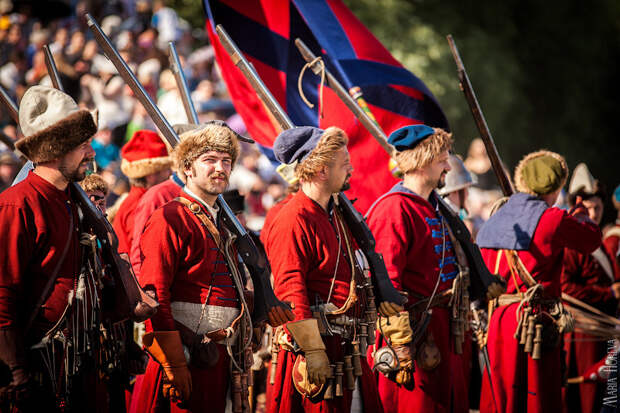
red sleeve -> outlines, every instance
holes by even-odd
[[[392,200],[394,198],[387,198],[376,205],[367,220],[369,226],[374,236],[376,243],[376,251],[382,254],[384,259],[387,271],[392,282],[397,290],[404,290],[401,276],[407,263],[408,250],[406,246],[414,244],[415,236],[411,223],[411,217],[407,216],[405,209],[399,203]]]
[[[585,264],[583,255],[573,250],[566,249],[564,256],[562,272],[561,277],[562,291],[580,300],[590,303],[597,303],[609,301],[614,298],[611,290],[608,286],[604,286],[588,283],[581,281],[583,274],[583,269]]]
[[[571,248],[583,254],[590,254],[602,244],[602,233],[600,229],[595,223],[588,219],[584,220],[578,218],[570,215],[563,211],[551,207],[551,210],[559,211],[562,215],[558,226],[553,237],[553,243],[562,248]]]
[[[607,236],[603,241],[605,247],[610,254],[616,261],[617,263],[618,259],[618,255],[620,243],[620,237],[614,236]]]
[[[18,313],[18,303],[22,293],[22,279],[34,254],[34,235],[28,230],[27,221],[23,209],[10,205],[0,206],[0,226],[2,230],[0,237],[2,248],[0,248],[0,328],[7,328],[12,327],[16,324]]]
[[[274,222],[269,234],[270,238],[268,256],[274,278],[274,289],[277,296],[280,300],[292,302],[294,306],[293,312],[297,321],[312,317],[306,284],[306,276],[310,269],[310,262],[318,255],[308,239],[315,239],[307,234],[307,223],[296,219],[282,219]]]
[[[174,330],[175,326],[171,311],[170,302],[171,293],[170,289],[179,264],[180,251],[183,243],[182,236],[183,232],[174,227],[174,218],[173,214],[164,215],[164,209],[160,207],[147,222],[143,233],[140,239],[140,249],[142,265],[138,278],[142,287],[156,290],[159,306],[157,313],[150,320],[154,330]]]

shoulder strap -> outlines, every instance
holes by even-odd
[[[221,242],[221,237],[220,233],[215,225],[202,210],[201,206],[196,202],[191,201],[186,198],[180,197],[173,199],[182,204],[188,208],[203,224],[209,232],[213,237],[216,243],[221,250],[223,246],[222,246]]]
[[[524,284],[528,289],[539,283],[532,277],[532,276],[526,268],[519,256],[516,250],[504,250],[511,271],[514,271],[519,277]],[[516,289],[517,287],[519,286],[515,285]]]

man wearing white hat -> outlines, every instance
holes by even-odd
[[[82,411],[102,402],[94,394],[97,382],[75,381],[71,393],[63,379],[71,374],[57,373],[52,384],[49,377],[55,374],[53,367],[49,370],[45,368],[43,352],[35,349],[37,345],[46,348],[42,338],[57,325],[62,326],[57,330],[65,334],[62,322],[71,296],[82,294],[75,290],[81,272],[82,252],[77,208],[72,197],[73,187],[68,184],[84,179],[86,170],[94,155],[90,142],[97,130],[96,119],[90,112],[80,109],[69,96],[55,89],[35,85],[24,94],[19,111],[19,118],[24,137],[16,142],[16,148],[34,163],[35,167],[24,180],[0,194],[0,225],[2,229],[0,255],[0,357],[2,370],[11,378],[0,384],[0,409],[12,407],[14,411],[30,411],[35,408],[53,411],[61,404]],[[72,334],[84,333],[84,329],[80,328]]]

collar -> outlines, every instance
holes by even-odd
[[[183,190],[184,192],[189,195],[196,200],[204,207],[214,219],[217,223],[217,217],[219,210],[219,208],[216,203],[213,207],[207,204],[207,203],[194,193],[185,186],[184,185]]]
[[[184,187],[185,184],[183,182],[178,176],[177,174],[173,172],[170,179],[174,182],[181,187]]]

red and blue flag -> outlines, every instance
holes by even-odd
[[[327,68],[346,88],[359,87],[375,118],[387,134],[404,125],[420,123],[448,129],[447,121],[437,101],[422,81],[402,66],[340,0],[204,0],[207,17],[207,30],[215,51],[216,58],[236,109],[246,124],[249,133],[268,153],[280,129],[238,68],[234,64],[221,45],[215,31],[216,25],[221,24],[246,57],[254,66],[260,77],[295,124],[321,127],[338,126],[347,132],[350,141],[348,147],[355,170],[348,195],[358,200],[355,205],[363,214],[374,200],[391,188],[396,181],[388,169],[389,157],[332,90],[325,86],[323,93],[323,108],[318,108],[320,77],[307,70],[302,85],[305,96],[316,105],[312,109],[304,103],[298,91],[298,77],[305,63],[293,42],[299,37],[318,56],[322,56]]]

